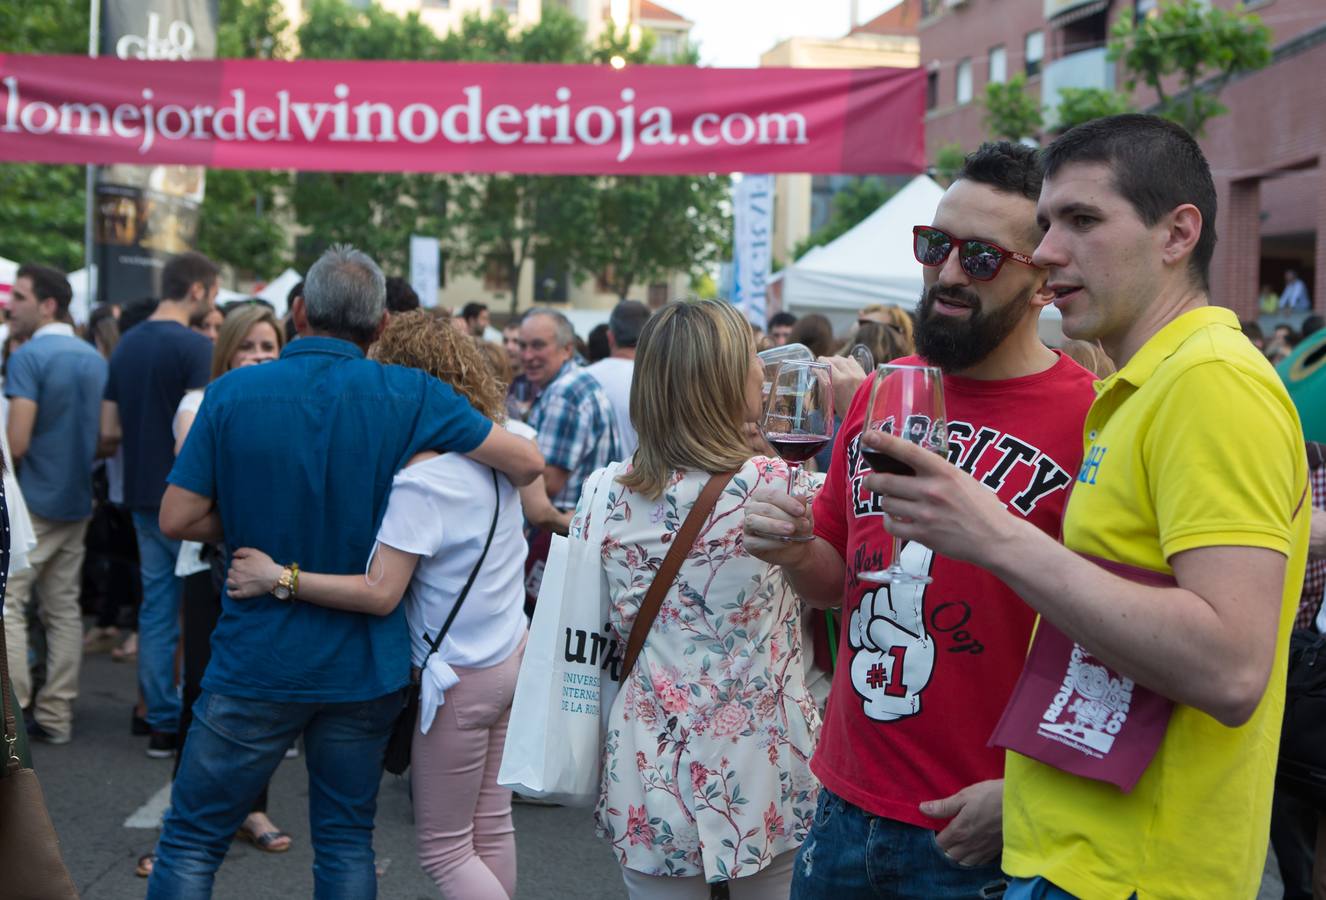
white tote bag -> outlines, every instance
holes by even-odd
[[[607,584],[600,554],[605,527],[607,488],[620,468],[615,464],[594,473],[584,488],[590,493],[591,527],[584,540],[553,536],[515,691],[498,783],[527,796],[542,798],[572,806],[592,806],[597,802],[603,749],[601,722],[617,693],[617,679],[625,649],[606,628]]]

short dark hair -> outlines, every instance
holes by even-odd
[[[32,283],[35,298],[40,302],[49,299],[55,300],[57,308],[55,318],[62,320],[66,318],[72,298],[72,289],[64,273],[52,267],[34,263],[25,263],[18,268],[16,278],[28,278]]]
[[[645,304],[638,301],[625,300],[618,303],[611,312],[608,323],[614,342],[618,348],[634,348],[638,343],[640,334],[651,314],[649,309]]]
[[[173,256],[166,264],[162,273],[162,299],[169,301],[177,301],[185,298],[193,284],[200,283],[209,289],[219,278],[219,269],[215,263],[201,253],[190,251]]]
[[[1321,315],[1313,314],[1308,316],[1303,320],[1300,331],[1301,336],[1305,338],[1326,326],[1326,322]]]
[[[132,328],[146,320],[155,312],[159,301],[152,297],[147,297],[125,303],[122,307],[121,314],[118,320],[121,336]]]
[[[393,313],[402,313],[420,308],[420,299],[410,283],[404,278],[397,276],[391,276],[386,279],[386,308]]]
[[[601,323],[593,328],[589,333],[585,343],[587,348],[586,357],[591,364],[611,356],[611,350],[608,340],[609,324]]]
[[[974,151],[966,156],[956,178],[989,186],[1003,192],[1017,194],[1036,203],[1042,190],[1043,176],[1037,150],[1022,144],[1006,141],[984,143]]]
[[[768,321],[768,327],[770,331],[776,327],[790,327],[795,325],[797,321],[797,317],[789,312],[784,311],[774,314]]]
[[[1140,114],[1123,114],[1096,119],[1071,128],[1043,149],[1041,159],[1045,178],[1052,178],[1064,165],[1102,163],[1110,167],[1114,187],[1148,227],[1182,204],[1195,205],[1202,218],[1201,232],[1190,257],[1189,270],[1203,290],[1209,289],[1209,269],[1216,242],[1217,196],[1209,165],[1197,142],[1180,125],[1155,116]]]
[[[461,317],[467,320],[475,319],[483,312],[488,311],[488,305],[478,302],[470,302],[465,304],[460,313]]]
[[[304,282],[301,278],[287,293],[287,309],[293,304],[295,300],[303,297]]]

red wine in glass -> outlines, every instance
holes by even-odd
[[[824,436],[793,434],[774,434],[767,437],[770,444],[779,457],[790,463],[804,463],[816,455],[830,442],[830,437]]]
[[[943,394],[942,373],[935,367],[896,365],[881,365],[876,368],[864,420],[863,434],[873,430],[895,435],[924,449],[945,456],[948,447],[946,417]],[[895,538],[892,542],[892,561],[886,570],[858,572],[857,579],[887,584],[925,584],[932,580],[923,573],[908,573],[901,565],[901,541]],[[912,466],[885,452],[868,447],[862,442],[861,455],[875,472],[901,476],[916,476]]]
[[[788,465],[788,491],[790,495],[801,465],[830,443],[834,432],[833,393],[830,367],[825,363],[798,359],[781,361],[772,381],[766,403],[762,431],[770,446]],[[770,535],[780,540],[803,541],[811,538]]]

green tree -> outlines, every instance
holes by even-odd
[[[937,149],[934,162],[931,168],[933,176],[942,186],[946,187],[954,181],[964,162],[967,152],[958,142],[951,142]]]
[[[799,259],[812,248],[830,243],[865,219],[893,196],[897,189],[877,178],[867,177],[856,181],[833,196],[829,218],[827,222],[796,245],[793,251],[793,260]]]
[[[21,261],[40,261],[69,271],[83,266],[85,167],[72,165],[0,164],[0,254]],[[0,53],[86,55],[88,44],[89,6],[80,0],[44,0],[40,2],[0,2]]]
[[[1228,111],[1217,98],[1229,80],[1238,74],[1257,70],[1269,64],[1271,32],[1256,15],[1241,10],[1227,11],[1198,0],[1182,0],[1161,5],[1159,12],[1134,23],[1131,16],[1122,17],[1113,28],[1108,54],[1110,60],[1121,60],[1127,73],[1126,87],[1131,92],[1139,81],[1155,90],[1158,100],[1158,113],[1184,126],[1193,136],[1201,136],[1207,121]],[[1178,77],[1177,91],[1166,87],[1173,75]]]
[[[449,186],[446,177],[430,174],[309,172],[297,174],[291,196],[295,219],[310,231],[296,243],[296,265],[305,270],[331,243],[350,243],[374,257],[390,274],[403,273],[408,263],[408,243],[410,234],[442,235],[446,233]],[[443,42],[413,12],[401,18],[374,5],[355,9],[345,0],[311,0],[297,34],[302,59],[433,60],[443,59]]]
[[[675,271],[686,271],[697,281],[703,274],[705,266],[716,261],[726,244],[731,225],[723,206],[728,194],[728,178],[713,175],[703,176],[618,176],[599,179],[594,188],[591,240],[578,242],[571,250],[572,271],[599,274],[618,297],[624,300],[633,285],[658,281]]]
[[[294,180],[286,171],[209,169],[199,223],[198,249],[215,260],[226,263],[243,275],[261,278],[275,275],[289,263],[287,230],[291,217],[287,205]],[[224,58],[280,59],[289,57],[286,22],[279,0],[220,0],[217,56]]]
[[[1060,101],[1055,113],[1053,130],[1058,134],[1077,125],[1094,119],[1132,111],[1132,105],[1128,96],[1116,91],[1096,88],[1063,88],[1060,92]]]
[[[1038,136],[1044,124],[1040,103],[1037,99],[1026,93],[1025,75],[1019,73],[1003,83],[992,82],[986,85],[984,104],[986,108],[984,123],[987,130],[993,137],[1015,142]]]

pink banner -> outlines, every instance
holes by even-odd
[[[710,172],[911,173],[924,170],[924,75],[919,69],[725,69],[636,65],[620,71],[601,66],[315,61],[281,62],[236,60],[157,62],[101,58],[0,55],[0,160],[57,163],[187,164],[217,167],[350,171],[509,172],[560,174],[653,174]]]

